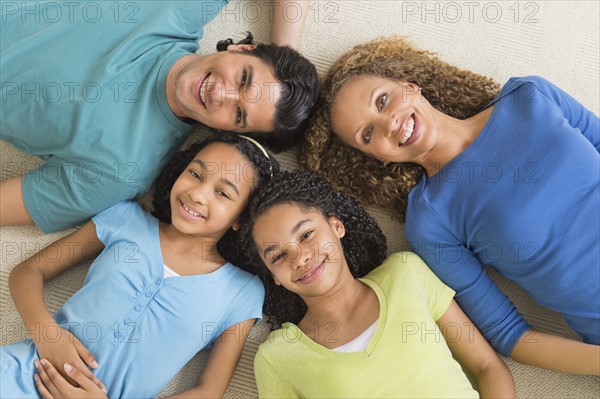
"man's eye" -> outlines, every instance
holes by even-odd
[[[379,98],[377,106],[379,111],[383,111],[382,110],[386,103],[387,102],[388,94],[386,93]]]
[[[363,132],[362,139],[364,144],[369,144],[371,140],[372,136],[372,127]]]

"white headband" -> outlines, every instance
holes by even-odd
[[[254,144],[264,155],[270,162],[270,157],[268,153],[264,147],[259,143],[255,140],[249,137],[242,135],[238,135],[239,137],[247,140]],[[272,179],[273,175],[272,165],[269,161],[269,168],[270,176]]]

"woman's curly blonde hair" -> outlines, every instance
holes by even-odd
[[[417,183],[423,171],[421,166],[410,163],[390,163],[385,165],[373,158],[341,142],[332,132],[331,107],[337,94],[343,85],[358,75],[369,75],[416,83],[421,89],[422,94],[438,111],[462,120],[478,113],[498,94],[500,86],[491,79],[453,66],[437,58],[435,53],[417,49],[401,37],[394,36],[377,39],[355,47],[335,62],[324,80],[317,105],[311,120],[310,127],[299,149],[300,166],[319,173],[338,190],[354,196],[364,203],[392,208],[404,222],[408,193]]]

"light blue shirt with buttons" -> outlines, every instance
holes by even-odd
[[[108,387],[108,396],[115,398],[153,398],[197,352],[212,344],[223,331],[239,322],[254,318],[261,319],[264,290],[259,279],[229,263],[209,274],[163,278],[164,264],[159,242],[158,221],[133,201],[123,201],[93,217],[98,237],[107,246],[91,266],[83,287],[67,301],[54,317],[63,328],[71,331],[94,355],[101,366],[93,372]],[[38,357],[33,340],[28,340],[1,347],[0,398],[39,397],[34,384],[34,362]],[[56,331],[41,325],[38,333],[56,336]]]

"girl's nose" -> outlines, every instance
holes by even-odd
[[[202,205],[206,205],[208,201],[208,189],[209,189],[208,185],[204,184],[200,184],[189,190],[188,194],[190,199],[194,202],[198,203]]]
[[[291,264],[294,269],[298,269],[302,267],[308,263],[312,257],[312,252],[310,248],[305,248],[300,244],[296,244],[295,256],[292,260]]]

